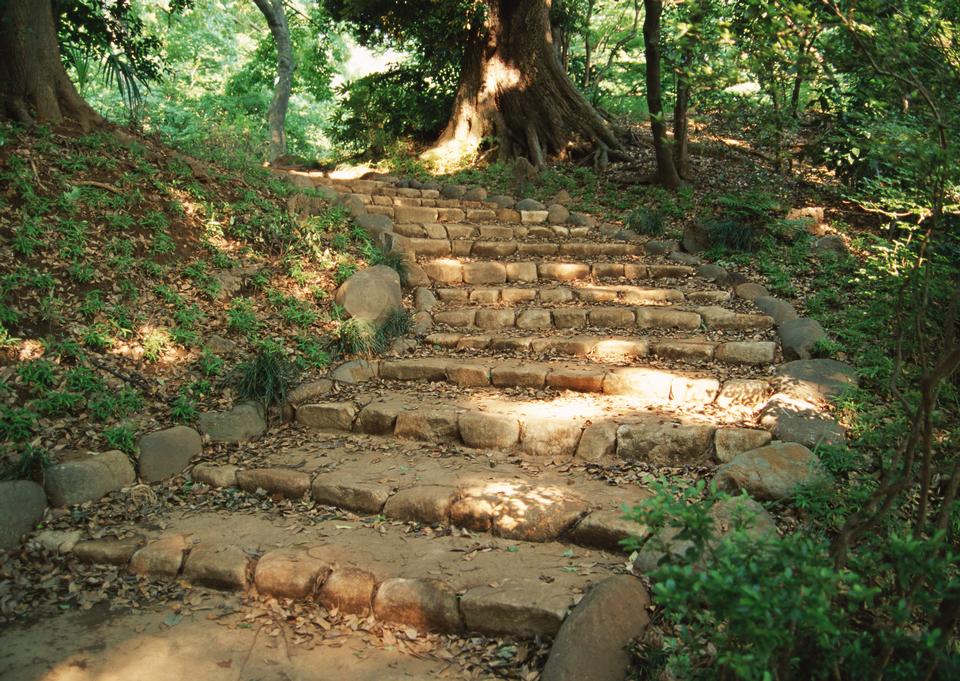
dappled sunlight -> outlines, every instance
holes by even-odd
[[[492,518],[498,532],[508,535],[521,532],[541,523],[552,523],[572,506],[582,503],[580,497],[569,490],[554,486],[500,480],[481,483],[463,488],[460,498],[468,503],[474,516]]]
[[[341,165],[326,175],[331,179],[338,180],[353,180],[360,179],[370,173],[376,172],[375,168],[367,164],[360,164],[358,165]]]
[[[495,411],[502,411],[507,407],[513,412],[536,418],[551,419],[559,421],[567,421],[577,418],[594,418],[608,414],[608,408],[604,401],[604,396],[587,393],[571,393],[558,396],[548,401],[518,401],[508,398],[501,400],[487,396],[470,397],[468,403],[481,403]]]
[[[429,165],[433,175],[442,175],[454,172],[468,166],[475,158],[482,140],[479,136],[464,133],[463,135],[459,134],[431,148],[420,156],[421,160]]]

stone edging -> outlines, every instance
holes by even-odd
[[[330,610],[362,616],[371,616],[382,622],[415,627],[418,631],[458,634],[476,632],[491,636],[508,635],[529,638],[555,635],[573,604],[573,596],[562,596],[542,582],[527,580],[512,582],[508,580],[498,587],[486,585],[469,588],[460,594],[445,581],[431,578],[387,578],[378,581],[373,572],[355,567],[341,566],[325,557],[323,546],[273,549],[259,556],[251,556],[240,547],[228,544],[192,543],[188,535],[172,534],[150,541],[105,539],[81,541],[70,552],[76,559],[89,563],[126,567],[130,573],[153,579],[183,579],[195,585],[222,590],[252,592],[265,596],[313,601]]]

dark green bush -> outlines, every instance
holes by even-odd
[[[626,227],[631,230],[639,234],[653,237],[662,236],[665,230],[664,215],[659,211],[642,208],[635,210],[628,214],[626,221]]]
[[[268,407],[277,404],[282,404],[291,385],[297,380],[299,373],[294,362],[286,355],[282,348],[272,343],[267,342],[262,344],[253,358],[238,365],[233,372],[233,383],[238,394],[242,399],[255,400]]]
[[[402,65],[385,72],[373,74],[357,80],[341,88],[341,101],[328,132],[332,140],[341,147],[359,153],[382,155],[398,138],[409,136],[422,140],[435,138],[449,117],[454,92],[452,88],[429,77],[425,70],[409,65]]]
[[[753,249],[756,231],[754,227],[734,220],[726,219],[708,220],[704,225],[713,247],[718,247],[733,252],[745,252]]]
[[[718,540],[710,508],[725,497],[701,484],[681,491],[660,484],[656,495],[628,515],[649,530],[656,549],[658,531],[668,527],[675,539],[689,542],[685,553],[666,552],[651,575],[654,600],[662,608],[670,632],[660,648],[643,648],[644,666],[665,668],[673,679],[746,679],[759,681],[801,679],[950,679],[960,674],[960,657],[946,635],[933,624],[941,596],[958,588],[956,551],[942,533],[926,538],[910,538],[892,526],[889,536],[879,536],[858,548],[845,568],[836,570],[825,535],[806,526],[782,538],[750,536],[747,519],[733,519],[734,529]],[[902,593],[911,584],[925,584],[930,591],[912,595],[913,605],[907,606]],[[648,668],[651,678],[656,678],[656,669]],[[643,542],[631,540],[632,549]]]

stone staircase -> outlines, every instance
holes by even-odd
[[[404,183],[394,178],[342,181],[306,174],[289,174],[289,179],[319,195],[294,195],[289,208],[300,215],[322,210],[331,199],[345,206],[380,246],[404,253],[405,304],[414,313],[414,332],[383,357],[351,359],[333,368],[329,376],[292,391],[287,412],[295,424],[296,443],[239,465],[209,460],[191,471],[196,491],[242,492],[283,505],[283,513],[232,513],[228,506],[170,512],[160,527],[116,526],[117,538],[82,541],[72,551],[82,561],[119,565],[150,578],[186,580],[196,585],[313,601],[335,613],[354,614],[424,632],[552,638],[582,595],[601,582],[630,591],[638,581],[619,582],[629,563],[619,542],[644,529],[623,519],[623,510],[649,495],[641,481],[668,474],[702,475],[776,440],[791,440],[777,416],[801,386],[807,407],[837,387],[809,364],[784,361],[787,348],[778,335],[783,300],[772,306],[766,290],[683,253],[670,241],[621,240],[618,227],[599,224],[590,216],[466,188]],[[636,631],[613,631],[607,637],[618,651]],[[835,423],[824,419],[824,428],[804,426],[817,443]]]

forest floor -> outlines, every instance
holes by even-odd
[[[97,501],[48,510],[32,540],[0,555],[0,679],[171,679],[191,675],[212,679],[539,678],[552,635],[521,635],[487,622],[487,635],[436,633],[310,602],[196,587],[179,568],[174,579],[146,579],[121,567],[84,564],[48,538],[69,539],[189,537],[194,547],[228,540],[254,559],[275,548],[322,546],[330,564],[365,570],[380,584],[395,578],[440,581],[459,596],[519,584],[535,594],[544,631],[555,632],[554,604],[573,606],[591,586],[612,575],[642,574],[615,542],[624,532],[619,509],[639,503],[660,476],[691,484],[716,472],[718,429],[764,438],[759,411],[784,360],[772,323],[728,286],[693,275],[698,263],[649,245],[682,238],[683,226],[717,209],[716,196],[765,190],[785,207],[821,204],[816,188],[782,178],[722,144],[695,160],[702,183],[673,195],[636,183],[640,168],[620,167],[603,177],[586,168],[556,167],[534,182],[516,182],[508,171],[472,171],[434,179],[412,164],[387,169],[420,185],[484,185],[490,195],[442,199],[437,189],[403,187],[381,174],[367,190],[314,173],[299,173],[298,187],[260,168],[220,167],[125,134],[3,128],[0,155],[0,273],[2,431],[4,477],[42,480],[44,469],[84,451],[121,450],[136,460],[139,436],[177,424],[196,425],[201,413],[229,410],[237,400],[235,369],[267,342],[289,355],[303,384],[357,366],[369,375],[328,388],[311,423],[302,404],[293,423],[272,409],[267,432],[249,442],[205,442],[199,462],[209,471],[293,470],[314,492],[298,497],[267,484],[218,486],[192,469],[163,482],[127,486]],[[389,210],[398,233],[411,240],[423,282],[404,291],[404,306],[422,315],[377,359],[352,355],[343,339],[343,314],[332,302],[339,283],[383,258],[344,207],[321,199],[330,185]],[[764,245],[767,256],[707,252],[740,282],[755,282],[827,324],[853,294],[841,281],[825,298],[823,281],[836,281],[837,263],[817,256],[803,221],[788,224]],[[356,497],[427,492],[444,510],[434,519],[392,512],[389,500],[372,513]],[[516,215],[489,200],[495,193],[551,203],[562,189],[567,218]],[[623,433],[671,442],[657,456],[611,456],[610,446],[626,450]],[[642,380],[668,388],[632,393],[603,388],[629,368],[653,371]],[[621,230],[656,214],[656,233],[624,240]],[[833,202],[824,222],[841,228],[854,220],[843,203]],[[361,429],[364,413],[392,419],[388,430]],[[797,521],[796,511],[778,506],[774,519],[783,532]],[[832,341],[819,350],[839,360],[850,359],[846,346]],[[761,394],[716,402],[719,397],[747,384]],[[712,306],[737,324],[713,325],[702,308]],[[603,433],[596,456],[583,444],[591,427]],[[749,359],[724,361],[721,346],[753,353]],[[602,541],[587,533],[585,517],[607,533]],[[343,499],[317,495],[322,480]],[[662,435],[668,425],[695,440]]]

